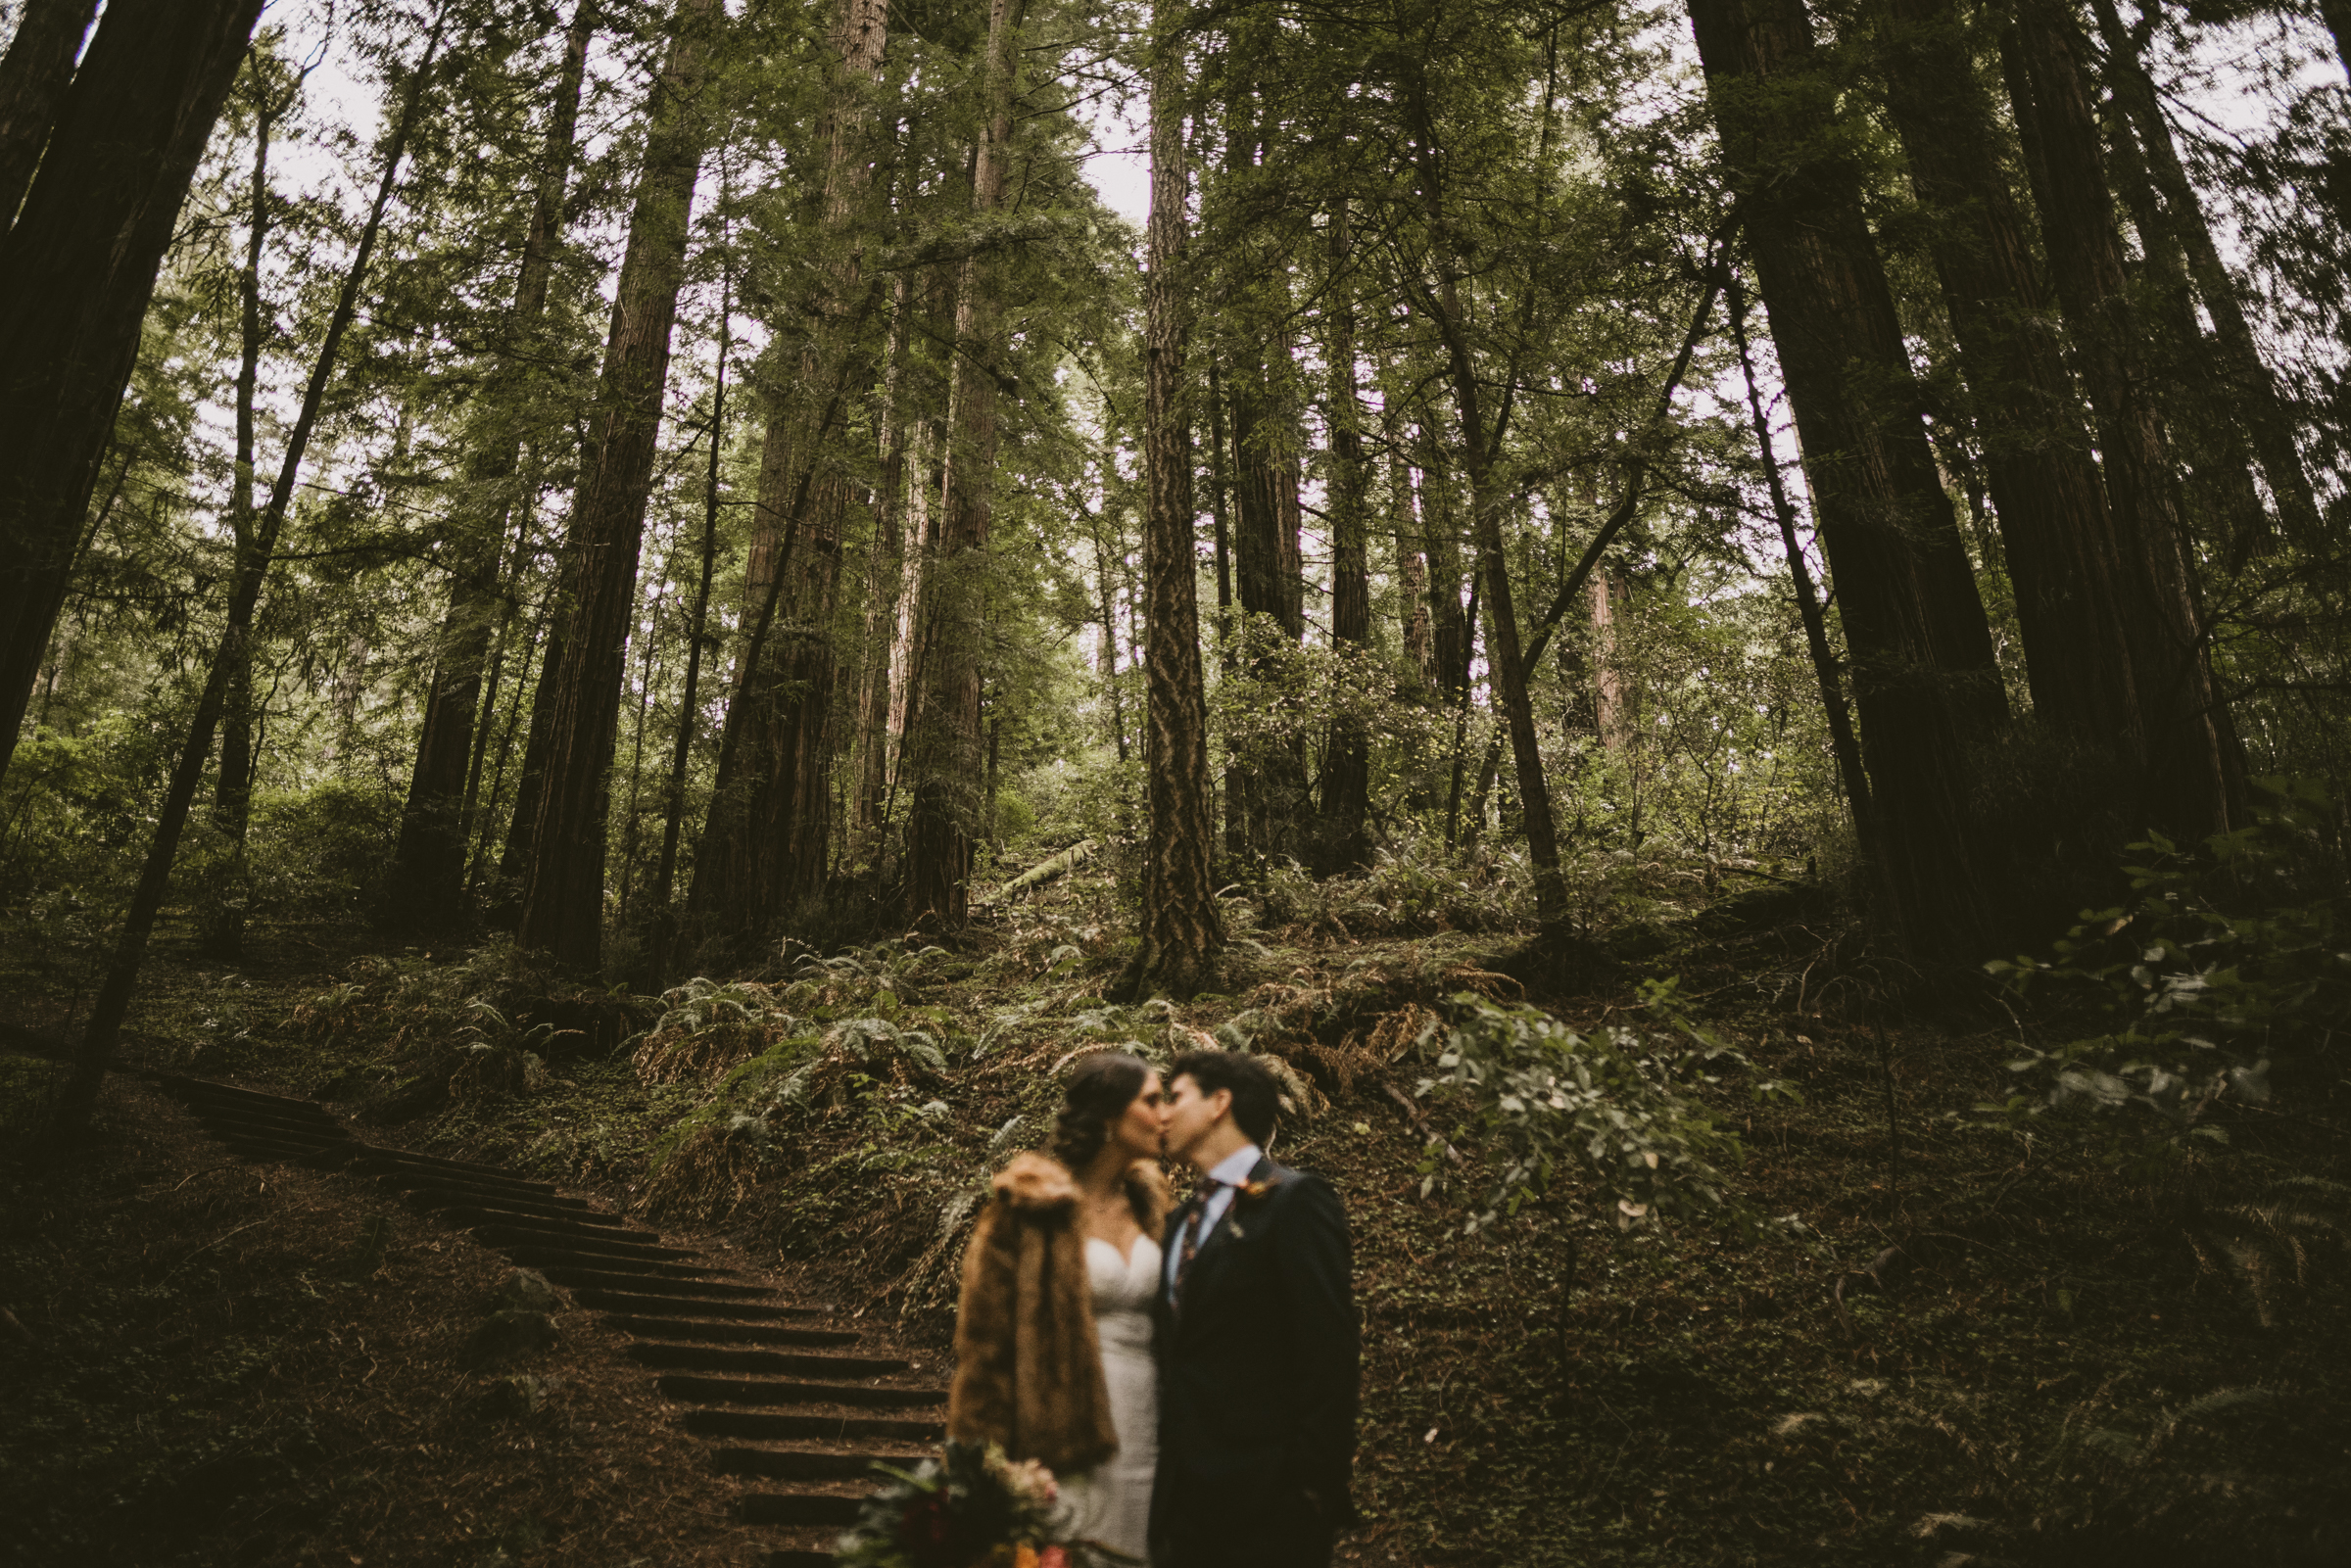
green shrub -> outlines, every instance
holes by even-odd
[[[2037,990],[2096,997],[2111,1024],[2100,1032],[2026,1053],[2008,1065],[2023,1086],[2005,1101],[1977,1109],[2014,1123],[2058,1111],[2129,1112],[2158,1147],[2191,1139],[2226,1143],[2226,1131],[2208,1119],[2214,1107],[2230,1097],[2257,1106],[2271,1097],[2273,1072],[2308,1069],[2344,1038],[2351,1008],[2351,934],[2339,876],[2328,866],[2320,832],[2327,817],[2326,793],[2309,780],[2256,780],[2263,800],[2253,824],[2185,851],[2160,835],[2131,846],[2143,863],[2126,867],[2135,897],[2125,905],[2086,912],[2047,961],[2027,956],[1986,966],[2021,997]]]

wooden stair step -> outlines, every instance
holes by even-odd
[[[722,1300],[688,1300],[673,1296],[646,1294],[636,1290],[591,1286],[574,1288],[575,1305],[600,1311],[768,1320],[826,1315],[830,1308],[768,1302]]]
[[[841,1355],[820,1352],[789,1353],[774,1350],[640,1341],[629,1348],[629,1356],[645,1365],[675,1369],[777,1373],[819,1378],[852,1378],[892,1376],[908,1372],[910,1363],[899,1357]]]
[[[551,1281],[570,1287],[622,1290],[644,1295],[705,1301],[756,1300],[773,1294],[766,1285],[732,1283],[715,1279],[680,1279],[637,1274],[618,1268],[589,1268],[572,1265],[556,1265],[540,1269]]]
[[[606,1314],[603,1321],[617,1332],[673,1343],[700,1341],[815,1347],[851,1345],[861,1337],[854,1331],[767,1324],[697,1320],[670,1315]]]
[[[690,1259],[701,1256],[690,1249],[624,1240],[563,1228],[506,1224],[474,1227],[469,1234],[485,1245],[504,1250],[519,1248],[547,1248],[576,1253],[582,1257],[635,1259],[657,1261]]]
[[[696,1435],[753,1441],[808,1440],[846,1443],[854,1441],[935,1443],[944,1439],[944,1420],[854,1414],[704,1407],[684,1411],[679,1424]]]
[[[663,1279],[690,1279],[697,1276],[727,1272],[712,1265],[577,1250],[559,1246],[511,1244],[502,1248],[516,1262],[533,1268],[571,1267]]]
[[[850,1384],[775,1378],[730,1379],[667,1373],[656,1380],[661,1394],[675,1402],[739,1405],[837,1405],[888,1408],[915,1408],[944,1404],[945,1390]]]

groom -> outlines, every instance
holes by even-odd
[[[1157,1568],[1320,1568],[1329,1562],[1335,1531],[1354,1520],[1349,1496],[1358,1392],[1359,1330],[1352,1295],[1349,1231],[1341,1203],[1323,1178],[1276,1164],[1263,1155],[1278,1111],[1275,1080],[1258,1061],[1236,1053],[1198,1051],[1176,1058],[1162,1115],[1166,1151],[1201,1177],[1192,1198],[1172,1215],[1165,1237],[1159,1331],[1161,1437],[1150,1532]]]

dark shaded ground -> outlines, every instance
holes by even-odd
[[[387,1126],[382,1136],[629,1195],[655,1157],[734,1110],[763,1117],[758,1138],[703,1136],[709,1178],[657,1191],[672,1218],[719,1220],[749,1255],[820,1269],[843,1300],[941,1347],[963,1202],[991,1162],[1043,1136],[1059,1060],[1088,1044],[1129,1037],[1163,1049],[1226,1024],[1314,1076],[1329,1101],[1280,1151],[1337,1180],[1355,1217],[1367,1348],[1360,1531],[1342,1555],[1377,1564],[2332,1564],[2351,1561],[2351,1204],[2337,1109],[2317,1098],[2234,1123],[2225,1158],[2136,1172],[2076,1148],[1973,1129],[1949,1117],[1998,1088],[2010,1045],[1962,1000],[1878,1030],[1892,982],[1838,949],[1816,912],[1661,924],[1582,970],[1554,1009],[1579,1024],[1624,1016],[1638,973],[1678,973],[1719,1032],[1805,1093],[1801,1106],[1751,1108],[1728,1085],[1721,1109],[1750,1140],[1742,1190],[1767,1212],[1799,1215],[1809,1239],[1742,1245],[1697,1231],[1622,1236],[1565,1205],[1468,1240],[1446,1194],[1420,1197],[1422,1137],[1386,1091],[1416,1086],[1416,1066],[1367,1050],[1380,1022],[1467,982],[1505,993],[1501,937],[1354,942],[1265,930],[1235,950],[1233,991],[1169,1017],[1095,1000],[1118,955],[1084,889],[1003,922],[962,953],[885,951],[771,978],[795,1023],[745,1028],[674,1082],[644,1082],[626,1056],[551,1043],[544,1073],[519,1090],[463,1094]],[[124,1560],[305,1561],[231,1554],[236,1542],[320,1528],[284,1519],[380,1520],[368,1562],[460,1562],[525,1512],[563,1532],[543,1560],[698,1562],[703,1497],[658,1449],[623,1455],[616,1417],[573,1414],[518,1436],[465,1424],[455,1379],[420,1355],[356,1421],[328,1394],[366,1369],[333,1302],[387,1296],[315,1283],[338,1243],[320,1218],[305,1273],[259,1228],[193,1261],[157,1301],[154,1261],[76,1283],[75,1375],[42,1385],[102,1416],[37,1444],[39,1482],[15,1458],[5,1488],[36,1486],[72,1519],[121,1505],[168,1512],[181,1477],[219,1451],[269,1453],[205,1537],[215,1554]],[[337,1093],[381,1112],[434,1072],[431,1044],[465,1026],[464,996],[519,996],[508,966],[480,960],[464,978],[414,954],[391,964],[319,939],[234,974],[167,954],[139,1023],[140,1049],[171,1064]],[[144,1152],[12,1195],[0,1299],[24,1319],[66,1252],[120,1253],[89,1227],[186,1172]],[[245,1296],[291,1314],[268,1371],[214,1373],[210,1427],[157,1414],[140,1358],[197,1278],[233,1343]],[[943,1071],[897,1051],[778,1046],[780,1036],[870,1017],[963,1043]],[[742,1063],[767,1049],[820,1070],[797,1100]],[[227,1204],[201,1222],[226,1231],[249,1212]],[[1895,1243],[1882,1285],[1854,1273]]]

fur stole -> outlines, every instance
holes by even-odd
[[[950,1395],[947,1432],[958,1441],[996,1442],[1012,1459],[1036,1459],[1058,1474],[1085,1470],[1116,1452],[1117,1441],[1091,1307],[1091,1291],[1079,1213],[1080,1191],[1069,1169],[1045,1155],[1026,1152],[996,1176],[966,1251],[955,1334],[956,1367]],[[1168,1209],[1168,1188],[1156,1165],[1144,1162],[1129,1172],[1126,1186],[1139,1224],[1156,1242]]]

